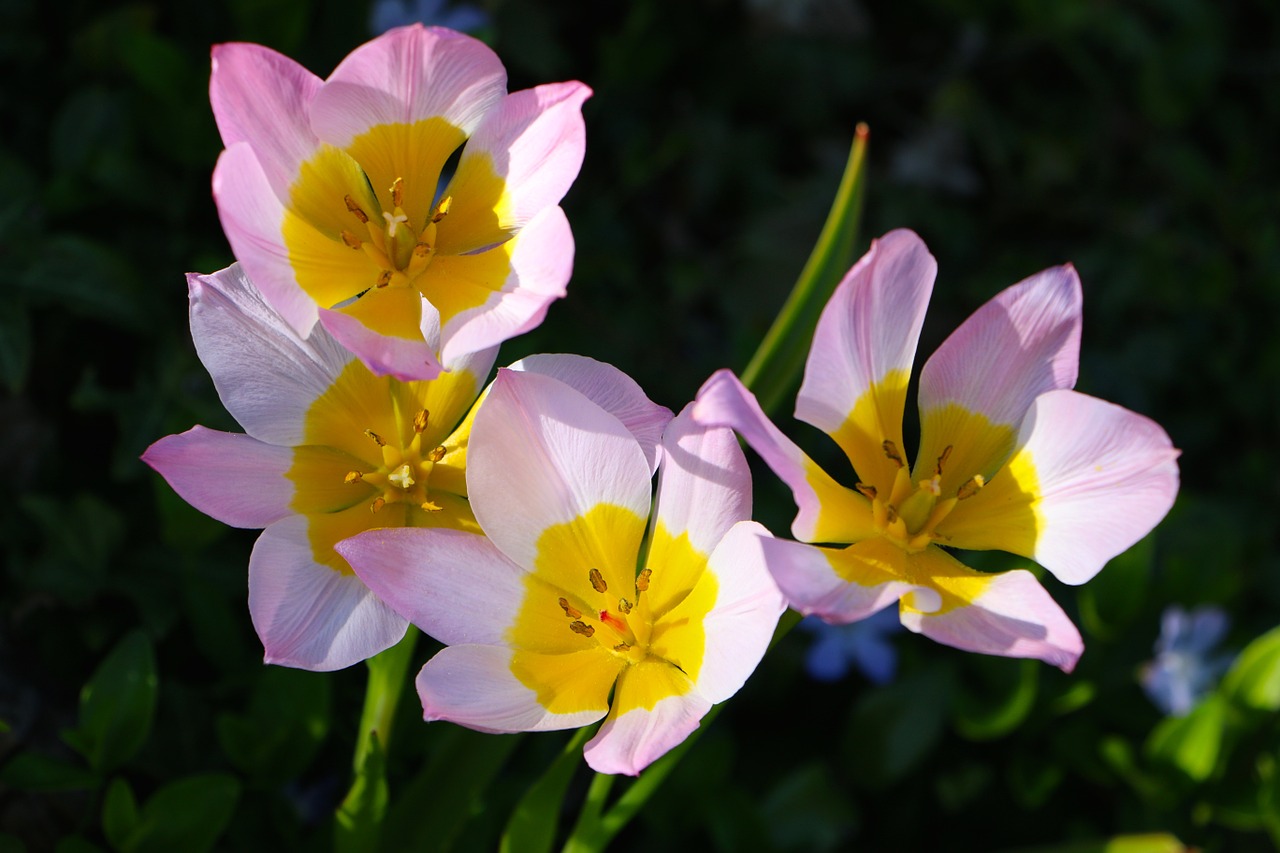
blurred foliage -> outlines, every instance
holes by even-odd
[[[1140,0],[1132,2],[761,0],[571,4],[490,0],[488,38],[508,65],[513,89],[569,77],[589,83],[587,163],[565,202],[578,247],[571,293],[537,331],[504,347],[504,361],[535,351],[576,351],[630,371],[656,400],[678,409],[716,367],[743,368],[797,276],[831,203],[856,121],[872,127],[863,241],[898,225],[917,229],[940,261],[939,283],[920,349],[922,356],[998,288],[1069,259],[1084,279],[1086,314],[1080,389],[1155,417],[1182,447],[1183,494],[1167,523],[1083,589],[1047,583],[1085,633],[1088,650],[1073,676],[1026,662],[972,657],[904,635],[899,680],[878,689],[854,677],[832,686],[805,678],[799,634],[783,641],[617,841],[616,849],[1178,850],[1177,839],[1208,851],[1266,850],[1280,844],[1280,619],[1280,569],[1273,517],[1277,506],[1280,277],[1280,8],[1267,0]],[[0,516],[0,851],[309,848],[329,845],[332,814],[347,785],[364,668],[324,676],[265,667],[245,609],[245,567],[254,533],[227,529],[189,509],[136,460],[151,440],[197,423],[234,430],[189,342],[183,273],[219,269],[231,260],[210,199],[209,176],[221,146],[207,104],[208,45],[229,39],[266,42],[323,75],[368,34],[366,6],[334,0],[235,0],[222,4],[0,0],[0,453],[9,509]],[[567,735],[495,738],[421,722],[411,699],[401,704],[396,746],[386,757],[390,798],[385,846],[491,850],[528,785],[558,757]],[[1246,650],[1215,692],[1183,719],[1163,719],[1137,686],[1164,606],[1223,605],[1234,621],[1227,645]],[[779,484],[759,476],[757,516],[783,534],[793,509]],[[589,781],[581,764],[564,780],[571,810]],[[813,431],[798,437],[825,462]],[[983,554],[984,569],[1014,565]]]

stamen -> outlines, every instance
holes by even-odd
[[[375,442],[380,447],[386,446],[386,441],[380,436],[370,429],[365,429],[364,434]]]
[[[436,211],[431,220],[432,223],[437,223],[443,219],[448,213],[452,204],[452,196],[446,196],[437,207]]]
[[[417,242],[413,249],[413,253],[416,258],[424,258],[431,252],[432,248],[430,245],[424,242]]]
[[[428,425],[429,419],[429,410],[424,408],[415,415],[413,422],[413,426],[416,433],[420,433],[424,432]]]
[[[607,585],[600,571],[596,567],[589,570],[589,580],[594,590],[599,593],[603,593],[607,591]]]
[[[392,271],[388,269],[384,269],[380,274],[376,282],[376,288],[383,288],[389,285],[392,277]]]
[[[571,606],[566,598],[560,596],[558,603],[568,617],[572,619],[577,619],[581,617],[582,613],[577,609]]]
[[[370,508],[371,512],[375,514],[377,513],[385,506],[386,502],[384,498],[378,497],[371,503]]]
[[[341,238],[345,245],[355,250],[359,250],[362,244],[355,234],[345,229],[341,233]]]
[[[636,586],[637,592],[643,593],[649,589],[652,570],[648,568],[644,568],[638,575],[636,581]]]
[[[900,468],[905,467],[905,463],[902,458],[895,443],[887,439],[882,442],[882,448],[886,456],[897,464]]]
[[[617,652],[626,652],[630,650],[631,646],[624,642],[618,644],[613,647],[613,650]]]
[[[581,621],[573,621],[569,626],[572,631],[585,637],[591,637],[594,635],[595,629]]]
[[[402,207],[403,197],[403,178],[397,177],[391,186],[390,191],[394,207]]]
[[[931,494],[936,497],[941,495],[940,482],[940,474],[935,474],[931,479],[920,481],[918,485],[921,491]]]
[[[952,451],[953,447],[952,445],[948,445],[937,459],[935,469],[935,477],[941,476],[944,463],[945,463]]]
[[[361,472],[355,471],[350,471],[344,476],[344,484],[352,484],[363,480],[363,476]]]
[[[964,483],[957,491],[957,500],[963,500],[973,496],[987,483],[981,474],[977,474],[969,480]]]
[[[620,598],[619,601],[619,609],[624,615],[630,613],[633,608],[633,604],[624,598]]]
[[[870,500],[874,500],[877,495],[877,491],[875,487],[870,485],[859,482],[855,484],[855,490]]]
[[[428,460],[434,463],[439,462],[446,454],[446,450],[444,446],[437,446],[429,452],[426,456]]]
[[[363,224],[369,221],[368,215],[363,211],[350,194],[344,196],[345,205],[348,211],[355,215],[358,220]]]
[[[443,507],[431,501],[425,501],[420,506],[421,509],[427,512],[439,512],[443,511]]]

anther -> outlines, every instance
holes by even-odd
[[[582,614],[581,611],[570,605],[567,599],[563,597],[559,597],[558,603],[568,617],[572,619],[576,619],[580,618]]]
[[[581,621],[573,621],[569,626],[572,631],[585,637],[591,637],[595,634],[595,629]]]
[[[341,233],[341,238],[345,245],[355,250],[360,250],[362,243],[352,232],[344,229]]]
[[[957,500],[963,500],[973,496],[985,485],[985,479],[981,474],[977,474],[958,488],[957,493]]]
[[[624,642],[618,644],[613,647],[613,650],[617,652],[622,652],[624,653],[630,650],[631,646]]]
[[[953,447],[952,445],[948,445],[937,459],[935,469],[935,476],[940,476],[942,473],[942,468],[952,451]]]
[[[637,592],[643,593],[649,589],[652,570],[645,567],[638,575],[636,581],[636,586]]]
[[[886,439],[882,443],[882,448],[886,456],[897,464],[900,468],[906,466],[894,442]]]
[[[446,196],[437,207],[435,213],[432,218],[432,223],[437,223],[447,215],[451,207],[452,201],[452,196]]]
[[[357,471],[350,471],[344,476],[344,484],[351,484],[362,481],[363,475]]]
[[[423,511],[430,512],[439,512],[443,511],[443,507],[431,501],[425,501],[419,506]]]
[[[426,455],[427,459],[433,463],[438,462],[446,455],[446,450],[444,446],[437,446]]]
[[[420,433],[424,432],[428,425],[429,417],[429,410],[423,409],[415,415],[413,422],[413,427],[416,433]]]
[[[403,178],[397,177],[390,188],[393,204],[396,207],[402,207],[403,197]]]
[[[386,446],[386,441],[376,433],[370,429],[365,429],[364,434],[371,439],[380,447]]]
[[[370,508],[371,512],[375,514],[377,513],[385,506],[386,502],[384,498],[378,497],[371,503]]]
[[[424,242],[419,242],[414,245],[413,252],[414,256],[418,258],[424,258],[428,256],[431,251],[431,246]]]
[[[392,277],[392,271],[388,269],[384,269],[380,274],[376,282],[376,287],[381,288],[388,286]]]
[[[596,567],[589,570],[589,580],[594,590],[599,593],[603,593],[607,591],[607,585],[600,571]]]
[[[363,224],[369,221],[368,215],[363,211],[350,194],[344,195],[344,201],[349,212],[355,215],[358,220]]]
[[[619,601],[619,609],[624,615],[630,613],[633,608],[633,604],[624,598],[620,598]]]
[[[859,482],[855,484],[855,490],[871,501],[877,497],[877,491],[875,487],[871,485]]]

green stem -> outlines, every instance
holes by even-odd
[[[563,853],[590,853],[602,850],[617,830],[609,831],[609,827],[601,818],[607,798],[616,777],[608,774],[595,774],[586,796],[578,819],[563,849]]]

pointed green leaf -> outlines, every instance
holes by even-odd
[[[1228,718],[1229,706],[1221,694],[1216,693],[1209,696],[1185,716],[1167,718],[1158,725],[1148,738],[1145,749],[1148,756],[1161,763],[1177,768],[1193,781],[1203,782],[1212,775],[1222,753],[1224,733]]]
[[[504,853],[544,853],[552,849],[563,806],[564,795],[575,771],[583,765],[581,749],[592,729],[584,728],[577,731],[556,759],[522,797],[512,814],[501,841],[500,850]]]
[[[143,807],[137,824],[120,849],[125,853],[163,853],[180,849],[186,853],[202,853],[213,848],[232,817],[240,792],[240,783],[232,776],[225,774],[207,774],[179,780],[160,788]]]
[[[145,742],[150,730],[156,702],[157,688],[154,654],[151,641],[143,632],[135,630],[121,640],[100,666],[82,690],[80,700],[80,723],[76,730],[63,737],[84,755],[93,769],[104,775],[114,770],[132,758]]]
[[[120,849],[126,844],[131,833],[135,830],[140,818],[136,799],[131,788],[124,778],[115,778],[108,788],[103,802],[102,823],[103,833],[109,843],[115,848]]]
[[[98,778],[94,773],[82,767],[69,765],[64,762],[41,754],[26,752],[17,755],[0,768],[0,783],[18,790],[40,792],[90,790],[97,786]]]
[[[1221,687],[1221,692],[1240,705],[1261,711],[1274,712],[1280,709],[1280,626],[1259,637],[1246,646],[1224,678]]]

